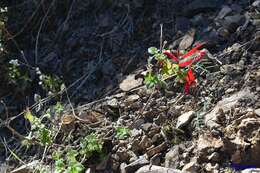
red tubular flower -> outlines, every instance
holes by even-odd
[[[181,56],[180,57],[178,52],[177,58],[174,54],[166,51],[163,53],[170,58],[175,62],[178,63],[179,67],[182,68],[189,66],[186,77],[185,78],[185,84],[184,89],[187,94],[191,93],[190,92],[190,88],[195,82],[196,84],[196,77],[195,77],[191,68],[191,65],[195,62],[196,62],[200,61],[202,57],[206,54],[206,51],[202,50],[198,50],[205,44],[203,43],[199,43],[201,44],[198,44],[188,52]]]
[[[204,44],[203,43],[201,44],[202,43],[198,44],[193,48],[182,56],[183,59],[188,57],[194,54],[194,53],[198,51],[198,49],[200,49]]]
[[[166,51],[162,53],[164,54],[170,58],[175,62],[178,63],[179,61],[179,60],[176,56],[169,52]]]
[[[188,72],[187,70],[187,75],[185,79],[186,82],[184,88],[185,91],[188,95],[190,93],[190,89],[191,85],[195,83],[196,81],[195,82],[196,79],[191,68],[189,68]]]

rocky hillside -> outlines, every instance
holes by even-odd
[[[9,11],[11,17],[5,25],[9,31],[6,48],[8,53],[5,57],[8,62],[10,55],[15,55],[20,62],[25,61],[32,66],[29,77],[33,82],[22,90],[17,90],[17,86],[12,84],[4,85],[4,89],[10,87],[12,91],[2,94],[3,106],[0,110],[1,142],[0,149],[2,164],[0,170],[15,173],[32,172],[36,170],[40,172],[55,172],[78,173],[83,172],[118,173],[205,173],[260,172],[260,25],[260,1],[236,0],[220,0],[154,1],[111,1],[107,0],[89,1],[67,1],[61,2],[53,0],[40,5],[27,1],[19,5],[14,2]],[[164,45],[167,49],[174,50],[182,48],[189,49],[202,41],[209,54],[206,67],[208,73],[197,75],[197,84],[192,93],[185,93],[183,87],[168,79],[169,86],[166,90],[158,88],[148,89],[144,83],[148,56],[147,49],[152,46],[160,47],[160,36],[168,42]],[[34,74],[36,66],[42,74],[54,74],[61,77],[66,87],[55,96],[50,95],[40,88]],[[23,16],[16,14],[17,9],[26,12]],[[43,99],[35,99],[35,93],[41,95]],[[53,83],[60,83],[56,79]],[[162,22],[163,28],[159,30]]]

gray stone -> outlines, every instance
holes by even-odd
[[[260,117],[260,108],[258,109],[257,109],[254,111],[256,115]]]
[[[260,8],[260,0],[257,0],[253,2],[252,5],[254,7]]]
[[[109,106],[113,107],[117,107],[118,105],[118,100],[116,98],[112,98],[114,99],[108,100],[106,104]]]
[[[244,88],[244,89],[234,94],[227,98],[225,98],[218,102],[216,106],[215,106],[211,112],[205,115],[205,122],[206,126],[210,127],[212,130],[215,127],[219,127],[219,124],[216,123],[217,119],[217,114],[220,108],[221,109],[224,111],[228,110],[232,107],[237,103],[239,99],[246,97],[252,97],[254,96],[250,91],[248,88]]]
[[[241,171],[241,173],[259,173],[260,172],[260,168],[249,168],[251,169],[246,169]]]
[[[127,173],[132,173],[134,172],[143,166],[148,165],[150,163],[144,156],[140,156],[137,160],[125,166],[124,168],[126,172]]]
[[[146,155],[149,157],[151,157],[156,154],[160,153],[165,150],[166,150],[167,146],[167,145],[165,142],[147,151]]]
[[[140,97],[140,96],[136,94],[134,95],[127,96],[129,97],[126,99],[126,103],[127,105],[131,104],[139,99]]]
[[[220,22],[223,27],[227,29],[230,33],[234,33],[240,25],[241,27],[245,21],[245,17],[244,15],[236,14],[237,15],[227,16],[223,19],[225,20],[221,20]]]
[[[185,165],[184,166],[182,169],[182,171],[186,171],[190,173],[197,173],[199,170],[199,166],[197,162],[193,161]]]
[[[192,29],[186,33],[182,39],[179,45],[179,50],[186,50],[193,44],[195,33],[196,33],[195,29]]]
[[[232,12],[232,9],[228,6],[224,5],[221,10],[218,14],[217,19],[222,19],[231,12]]]
[[[194,116],[195,112],[194,111],[191,111],[187,112],[178,117],[177,124],[176,123],[176,128],[181,128],[187,125],[191,120]]]
[[[167,168],[159,166],[151,165],[153,166],[146,165],[148,166],[145,166],[139,169],[136,173],[184,173],[186,172],[182,171],[175,169]]]
[[[130,128],[135,129],[140,129],[142,124],[146,123],[145,122],[144,119],[137,119],[137,120],[133,122],[130,126]]]
[[[170,151],[166,153],[165,158],[165,167],[175,168],[173,169],[175,169],[179,167],[180,157],[180,149],[179,145],[177,145],[173,147]]]
[[[140,78],[136,79],[135,80],[135,75],[133,74],[129,75],[119,84],[120,89],[124,91],[130,91],[130,90],[142,85],[143,79]]]
[[[146,132],[147,132],[152,128],[153,124],[151,123],[146,123],[141,125],[141,129],[142,129]]]

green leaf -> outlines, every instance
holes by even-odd
[[[52,140],[51,139],[51,133],[48,129],[44,128],[40,130],[40,141],[43,145],[47,145],[51,144]]]
[[[60,160],[55,161],[55,173],[62,173],[65,169],[65,164],[63,159],[58,159]]]
[[[117,127],[116,130],[116,137],[119,139],[124,139],[130,136],[131,132],[130,129],[123,127]]]
[[[34,120],[34,116],[32,114],[30,110],[28,110],[24,113],[24,117],[31,123],[33,123]]]
[[[96,135],[96,134],[93,133],[87,136],[83,139],[81,140],[80,144],[81,148],[80,152],[82,155],[86,155],[87,158],[92,156],[95,152],[96,153],[100,154],[102,151],[102,144],[101,142]]]
[[[155,47],[151,47],[149,48],[148,49],[148,53],[153,55],[159,52],[159,50]]]

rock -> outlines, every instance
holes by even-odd
[[[151,123],[146,123],[141,125],[141,129],[142,129],[146,132],[147,132],[152,128],[153,124]]]
[[[184,166],[182,169],[182,171],[185,171],[191,173],[197,173],[199,170],[199,166],[197,162],[193,161],[185,165]]]
[[[177,146],[173,146],[173,147],[170,151],[166,153],[165,158],[165,167],[175,168],[173,169],[175,169],[179,167],[180,157],[180,150],[181,150],[179,146],[180,145],[175,145]]]
[[[248,88],[244,88],[244,89],[234,94],[229,97],[223,99],[217,103],[217,104],[210,113],[205,115],[205,121],[204,121],[206,126],[210,127],[212,130],[215,127],[219,127],[219,124],[216,123],[217,118],[217,114],[220,108],[221,109],[224,111],[231,109],[241,98],[248,97],[252,97],[254,96],[250,91]]]
[[[148,166],[145,166],[139,169],[136,173],[185,173],[185,172],[175,169],[167,168],[159,166],[151,165],[153,166],[146,165]]]
[[[141,140],[139,144],[139,146],[143,149],[141,150],[146,151],[146,149],[152,146],[152,142],[150,138],[149,138],[145,135],[144,135]]]
[[[141,130],[133,129],[131,132],[131,137],[136,138],[142,134],[142,130],[140,129]]]
[[[124,91],[130,91],[130,90],[142,85],[142,81],[143,81],[141,78],[135,79],[135,75],[133,74],[129,75],[119,84],[120,89]]]
[[[159,133],[157,134],[155,134],[152,138],[152,143],[159,143],[157,142],[161,143],[163,139],[162,135]]]
[[[142,148],[141,147],[139,144],[141,142],[138,140],[141,140],[137,138],[136,140],[135,138],[131,144],[131,148],[133,152],[138,153],[140,152]]]
[[[260,168],[251,168],[249,169],[245,169],[240,172],[242,173],[256,173],[260,172]],[[260,2],[260,1],[259,0],[259,2]]]
[[[132,173],[134,172],[143,166],[148,165],[149,163],[149,162],[144,156],[140,156],[137,160],[125,166],[124,169],[126,172],[127,173]]]
[[[130,128],[135,129],[140,129],[142,124],[146,123],[145,122],[145,120],[143,119],[137,119],[137,120],[133,122],[130,126]]]
[[[227,15],[232,12],[232,10],[229,6],[225,5],[224,5],[221,10],[218,14],[219,15],[215,18],[220,19],[222,19]]]
[[[199,13],[204,12],[215,10],[219,8],[223,3],[223,0],[195,0],[191,1],[184,9],[184,15],[189,16],[193,16]]]
[[[254,111],[256,115],[260,117],[260,108],[258,109],[257,109]]]
[[[238,128],[239,129],[237,133],[239,136],[239,137],[249,140],[252,138],[257,135],[258,131],[259,129],[260,131],[260,118],[245,118],[247,119],[243,119],[239,125]]]
[[[224,28],[227,28],[230,33],[234,33],[239,26],[242,25],[245,20],[245,17],[243,15],[237,14],[232,16],[227,16],[225,17],[223,22],[222,25],[226,27]]]
[[[147,151],[146,154],[149,158],[156,154],[157,154],[165,150],[166,150],[167,146],[167,145],[165,142]]]
[[[202,135],[200,135],[198,140],[197,143],[197,148],[195,149],[198,157],[198,161],[201,162],[209,161],[208,160],[208,156],[214,152],[215,151],[222,149],[224,147],[224,143],[222,139],[220,138],[215,138],[211,136],[207,135],[206,136]]]
[[[127,96],[129,97],[126,99],[126,104],[129,105],[133,103],[139,99],[140,97],[140,96],[136,94],[134,95]]]
[[[120,160],[120,163],[122,161],[123,162],[128,161],[130,158],[130,156],[127,151],[126,148],[122,147],[119,147],[116,153],[118,156]]]
[[[205,165],[205,169],[207,172],[214,173],[219,169],[219,165],[217,164],[213,165],[212,163],[208,163]]]
[[[118,107],[119,102],[117,102],[119,101],[115,98],[112,99],[107,101],[106,104],[106,105],[110,106],[114,108]]]
[[[260,0],[257,0],[253,2],[252,5],[254,7],[260,8]]]
[[[194,117],[195,113],[194,111],[190,111],[188,112],[187,112],[178,117],[177,124],[176,123],[176,128],[181,128],[185,126],[190,122],[193,117]]]
[[[222,27],[217,30],[217,34],[225,39],[228,39],[230,35],[230,32],[228,31],[229,30],[223,27]]]
[[[159,166],[161,162],[161,158],[162,154],[160,153],[156,154],[150,159],[150,164],[154,165],[158,165]]]
[[[183,38],[179,45],[179,50],[186,50],[190,47],[191,47],[192,44],[194,40],[195,32],[196,34],[195,29],[192,29],[186,33]]]
[[[231,7],[231,8],[233,11],[241,14],[241,13],[243,10],[241,6],[237,4],[234,3],[234,5],[232,2]]]
[[[120,166],[120,172],[123,173],[127,173],[125,169],[125,167],[128,165],[125,163],[121,163]]]

